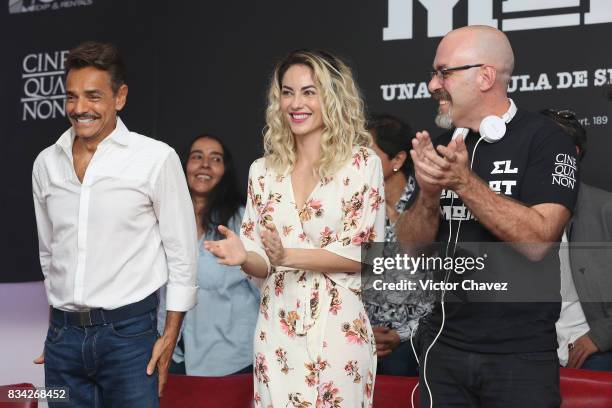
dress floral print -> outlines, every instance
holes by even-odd
[[[376,367],[376,353],[374,337],[361,300],[361,278],[359,273],[324,273],[273,266],[263,285],[258,321],[254,341],[254,407],[338,408],[345,407],[371,407]],[[274,223],[286,248],[323,249],[352,260],[361,261],[361,244],[384,239],[384,195],[382,171],[379,159],[371,149],[356,147],[350,160],[335,175],[320,180],[302,208],[296,207],[290,174],[278,174],[266,168],[262,158],[252,164],[249,175],[247,208],[242,222],[241,237],[247,250],[256,252],[270,265],[260,240],[260,234],[268,223]]]

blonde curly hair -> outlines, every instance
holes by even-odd
[[[266,166],[281,174],[291,170],[296,163],[296,144],[287,119],[280,109],[280,101],[283,76],[292,65],[302,65],[310,67],[320,99],[324,128],[321,138],[321,155],[316,165],[316,170],[321,178],[331,176],[351,158],[353,146],[362,146],[371,147],[373,137],[365,130],[364,104],[349,67],[339,59],[323,51],[313,50],[299,50],[291,53],[278,63],[275,67],[268,91],[268,106],[266,110],[266,124],[264,136],[264,154]]]

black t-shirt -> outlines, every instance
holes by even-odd
[[[558,203],[573,211],[577,196],[578,182],[576,151],[570,137],[556,124],[544,116],[519,109],[512,121],[508,123],[505,136],[497,143],[488,143],[483,140],[478,144],[473,164],[473,171],[497,193],[502,194],[529,206],[545,203]],[[555,323],[559,316],[560,302],[466,302],[461,293],[447,292],[445,307],[446,316],[444,329],[438,341],[465,350],[487,353],[502,353],[552,350],[556,349]],[[497,238],[477,221],[459,197],[451,191],[443,191],[440,199],[441,219],[436,241],[446,243],[449,238],[449,218],[452,225],[451,249],[461,220],[458,242],[500,242]],[[524,273],[529,268],[537,278],[541,281],[546,279],[547,289],[558,294],[559,280],[559,261],[557,251],[553,248],[544,259],[535,264],[513,250],[503,254],[507,258],[488,259],[487,268],[511,279],[519,263]],[[431,333],[437,333],[441,322],[441,306],[439,302],[430,316],[424,323]],[[480,134],[471,132],[466,136],[466,144],[470,159]],[[436,139],[435,144],[447,145],[451,140],[452,132],[447,132]],[[459,275],[451,272],[450,282],[474,278],[474,274]],[[512,262],[506,262],[509,256],[513,256]]]

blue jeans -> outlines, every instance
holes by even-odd
[[[155,310],[141,315],[117,322],[102,325],[87,327],[70,326],[63,322],[51,321],[45,344],[45,387],[67,387],[69,391],[69,403],[49,403],[50,408],[85,407],[89,408],[108,407],[124,407],[134,408],[159,406],[157,372],[150,376],[146,375],[146,368],[151,356],[153,346],[158,337]]]
[[[602,371],[612,371],[612,351],[608,351],[606,352],[597,352],[590,355],[583,364],[580,368],[589,370]]]
[[[402,342],[388,356],[378,359],[377,374],[382,375],[405,376],[418,376],[418,365],[411,346],[410,340]]]

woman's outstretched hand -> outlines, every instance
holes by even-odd
[[[217,257],[220,264],[234,266],[238,265],[240,266],[244,264],[247,258],[247,252],[239,236],[227,227],[220,225],[218,228],[219,232],[226,238],[215,241],[204,241],[204,247],[216,257]]]

